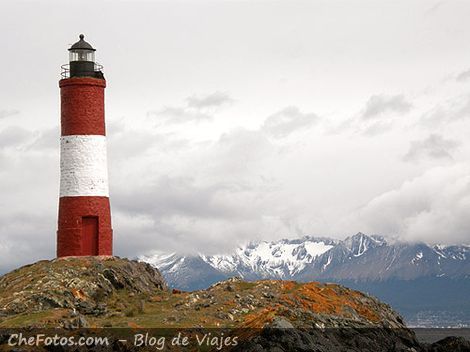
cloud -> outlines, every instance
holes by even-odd
[[[193,96],[186,98],[188,108],[189,107],[199,109],[210,108],[214,108],[219,107],[226,104],[232,103],[233,99],[226,93],[220,92],[215,92],[205,96],[200,97],[196,96]]]
[[[458,147],[460,143],[456,141],[448,139],[444,139],[441,135],[436,134],[432,134],[424,140],[413,141],[411,142],[409,150],[403,158],[403,160],[408,162],[415,161],[425,158],[436,159],[448,159],[453,160],[451,152]]]
[[[187,145],[187,141],[185,140],[173,138],[171,134],[156,133],[152,130],[132,129],[125,129],[123,132],[114,134],[108,137],[109,151],[111,160],[118,161],[126,161],[130,157],[138,159],[144,157],[147,153],[151,153],[151,149],[154,147],[158,147],[162,153],[183,148]]]
[[[60,126],[55,126],[55,127],[48,129],[40,131],[36,138],[29,147],[30,149],[35,150],[49,150],[58,151],[60,146]]]
[[[420,119],[420,124],[430,127],[435,127],[441,124],[446,123],[450,123],[470,118],[470,96],[466,95],[467,96],[461,96],[450,100],[445,103],[436,105],[431,109],[423,114]]]
[[[428,15],[429,15],[437,11],[444,5],[446,1],[438,1],[427,10],[426,10],[425,14]]]
[[[171,217],[210,218],[214,219],[221,218],[230,218],[232,219],[252,216],[243,208],[233,207],[229,204],[222,201],[226,195],[249,190],[246,185],[229,182],[221,182],[214,184],[207,185],[199,184],[200,180],[195,178],[180,176],[171,177],[163,175],[155,178],[146,188],[138,187],[134,188],[131,192],[119,192],[114,199],[116,205],[132,214],[149,215],[153,216],[159,219]]]
[[[51,212],[13,212],[7,211],[0,215],[0,273],[7,271],[22,265],[46,258],[52,258],[55,254],[55,238],[54,234],[56,225],[56,219]]]
[[[142,126],[137,127],[133,127],[128,126],[121,121],[117,121],[109,124],[107,127],[107,134],[109,159],[111,163],[121,166],[123,163],[128,165],[130,158],[137,160],[146,158],[153,153],[153,148],[157,148],[159,153],[171,153],[175,151],[183,150],[189,147],[189,141],[178,136],[173,133],[157,133],[154,128],[146,128]]]
[[[216,92],[205,96],[192,96],[186,98],[186,104],[183,106],[167,106],[158,111],[149,111],[147,114],[148,117],[156,117],[159,121],[160,124],[169,125],[174,125],[188,123],[196,123],[213,120],[213,113],[224,105],[226,105],[234,101],[228,94],[220,92]]]
[[[219,253],[232,248],[241,242],[256,238],[261,233],[265,233],[282,224],[279,207],[287,206],[285,202],[273,203],[272,198],[277,191],[263,174],[268,171],[267,166],[276,160],[276,148],[262,132],[239,128],[225,133],[217,140],[208,145],[186,151],[178,157],[165,156],[169,159],[178,160],[173,166],[144,165],[116,176],[113,185],[112,199],[114,212],[118,214],[117,223],[123,236],[139,235],[132,243],[119,249],[128,253],[141,253],[151,249],[159,248],[169,251]],[[150,160],[160,159],[166,152],[155,151]],[[128,182],[137,178],[140,182]]]
[[[465,71],[464,71],[457,75],[456,80],[456,81],[460,82],[464,82],[470,79],[470,69],[469,69]]]
[[[6,118],[12,116],[19,114],[19,110],[0,110],[0,119]]]
[[[409,112],[412,108],[412,104],[402,95],[372,95],[369,99],[360,115],[360,118],[365,120],[374,119],[382,116],[385,114],[401,114]]]
[[[403,95],[387,95],[381,94],[379,95],[372,95],[358,114],[342,122],[335,126],[329,128],[329,134],[338,134],[349,131],[366,136],[371,137],[391,131],[393,128],[397,115],[406,114],[414,107]]]
[[[199,110],[195,110],[184,107],[166,107],[161,110],[156,112],[149,112],[147,116],[156,116],[159,120],[160,118],[162,123],[167,125],[180,124],[191,122],[211,121],[213,119],[212,115],[205,113],[200,112]]]
[[[30,131],[18,126],[9,126],[0,131],[0,148],[18,147],[28,141],[31,137],[31,133]]]
[[[0,189],[1,193],[0,202],[0,251],[0,272],[10,269],[18,265],[53,256],[55,251],[55,236],[57,217],[58,187],[59,173],[59,161],[58,154],[37,153],[26,148],[22,149],[13,148],[6,150],[2,153],[4,157],[0,159]]]
[[[389,235],[397,235],[407,241],[422,241],[434,243],[469,243],[470,221],[468,214],[470,207],[470,164],[458,164],[450,166],[433,168],[427,171],[422,175],[411,180],[405,182],[398,188],[385,193],[373,199],[351,216],[352,223],[368,232]]]
[[[321,119],[317,116],[291,106],[274,113],[263,121],[258,129],[236,128],[221,134],[217,139],[200,141],[177,129],[166,134],[165,129],[149,128],[130,119],[127,126],[122,119],[109,124],[109,154],[111,200],[116,254],[133,257],[151,250],[186,252],[222,253],[250,240],[279,238],[312,233],[335,236],[360,230],[388,234],[396,230],[406,236],[419,226],[411,220],[416,212],[422,213],[421,204],[427,201],[438,215],[443,211],[433,201],[433,187],[441,187],[441,182],[412,191],[396,189],[402,196],[396,199],[386,192],[383,198],[374,196],[383,192],[390,179],[403,179],[409,175],[402,162],[394,156],[386,161],[382,159],[391,146],[378,139],[372,140],[319,135],[314,139],[299,132],[308,129]],[[8,132],[13,141],[7,145],[26,145],[27,148],[6,148],[0,152],[0,185],[2,192],[0,204],[6,210],[0,216],[0,269],[37,258],[53,256],[57,216],[58,158],[58,131],[56,127],[23,136],[21,130]],[[439,136],[416,141],[410,159],[439,157],[439,145],[450,154],[455,149],[446,138]],[[380,133],[394,121],[388,117],[362,120],[357,113],[353,122],[360,125],[363,133]],[[352,208],[367,203],[350,223],[339,231],[333,228]],[[185,105],[182,110],[203,113],[210,108],[196,108]],[[459,199],[443,195],[437,197],[448,202]],[[34,240],[41,241],[41,247],[35,252]],[[383,217],[376,221],[382,212],[392,217]],[[449,176],[446,182],[459,182]],[[388,180],[382,180],[382,174],[387,174]],[[418,230],[408,237],[414,239]],[[459,228],[449,227],[449,233]],[[399,213],[406,208],[410,213]],[[394,165],[387,165],[392,158]],[[153,121],[144,121],[149,126]]]
[[[389,120],[380,120],[378,121],[374,121],[370,123],[363,124],[362,129],[363,130],[358,130],[362,134],[366,136],[372,137],[381,134],[385,133],[393,128],[393,121]]]
[[[307,128],[318,121],[319,117],[313,113],[302,113],[296,106],[289,106],[268,117],[264,122],[262,126],[262,130],[276,138],[284,138],[299,130]]]

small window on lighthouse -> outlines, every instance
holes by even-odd
[[[70,62],[75,61],[83,61],[94,62],[94,51],[90,50],[87,50],[80,49],[76,50],[71,50],[69,56]]]

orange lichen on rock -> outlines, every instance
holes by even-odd
[[[304,308],[317,313],[323,313],[337,315],[339,316],[344,315],[343,307],[348,306],[357,312],[361,316],[372,322],[376,322],[381,319],[368,307],[362,304],[358,299],[358,298],[363,296],[357,292],[351,291],[346,294],[338,291],[340,286],[329,284],[325,284],[325,285],[314,282],[310,282],[302,285],[293,295],[301,304]]]
[[[86,294],[82,291],[84,290],[72,288],[71,290],[72,294],[75,298],[84,300],[86,298]]]
[[[276,306],[268,307],[261,310],[247,315],[244,321],[243,326],[247,328],[263,328],[267,323],[271,323],[279,307],[277,304]]]
[[[285,291],[290,291],[295,287],[297,283],[294,281],[283,281],[282,284],[282,289],[285,293]]]
[[[141,326],[136,323],[132,321],[129,321],[127,324],[129,328],[138,329],[142,328],[142,326]]]

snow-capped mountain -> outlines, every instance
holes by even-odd
[[[216,269],[226,274],[232,275],[233,274],[249,279],[264,278],[279,278],[283,279],[292,278],[314,262],[315,259],[335,246],[336,242],[334,240],[323,238],[315,238],[307,236],[301,239],[293,240],[282,240],[274,242],[253,242],[244,247],[239,247],[232,255],[201,256],[202,259]]]
[[[207,256],[203,255],[183,256],[176,254],[156,254],[139,258],[159,268],[168,281],[170,285],[185,289],[200,289],[229,276],[240,276],[247,280],[271,278],[278,279],[290,279],[302,281],[323,280],[383,281],[392,279],[411,280],[423,277],[470,277],[470,246],[465,245],[455,246],[431,245],[415,243],[391,242],[380,236],[369,236],[359,233],[341,241],[327,238],[306,236],[300,239],[288,240],[252,242],[235,250],[233,254]]]
[[[282,279],[302,281],[327,281],[334,282],[375,295],[392,306],[402,314],[410,325],[425,327],[448,326],[461,327],[470,326],[470,245],[431,245],[423,243],[406,243],[358,233],[343,240],[307,236],[292,240],[267,241],[253,242],[238,248],[231,254],[210,256],[202,255],[183,256],[176,254],[155,254],[139,258],[159,268],[170,286],[186,290],[205,288],[216,282],[232,276],[242,276],[245,280],[266,279]]]

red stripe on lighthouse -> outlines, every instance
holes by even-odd
[[[61,197],[59,203],[59,228],[57,240],[57,253],[58,257],[67,256],[101,255],[112,255],[112,234],[109,197]],[[89,229],[86,225],[87,219],[96,219],[96,229],[89,234]],[[95,247],[89,241],[97,243]],[[89,236],[97,236],[94,238]],[[93,248],[97,249],[93,252]]]
[[[61,136],[74,135],[105,135],[104,104],[104,90],[107,82],[103,79],[98,79],[87,77],[73,77],[75,78],[64,79],[59,82],[61,90]]]

